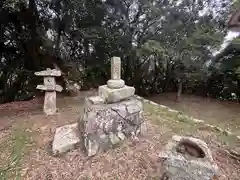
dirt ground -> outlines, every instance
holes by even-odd
[[[56,128],[69,123],[74,123],[81,116],[83,108],[84,98],[89,95],[95,93],[89,92],[84,92],[79,96],[74,98],[70,97],[58,97],[58,103],[59,113],[54,116],[45,116],[42,112],[42,99],[37,98],[31,101],[7,104],[0,106],[0,145],[1,149],[0,154],[0,180],[6,180],[18,179],[23,180],[83,180],[91,179],[116,180],[132,180],[136,179],[145,180],[150,180],[159,179],[162,173],[161,168],[161,163],[158,159],[158,155],[168,141],[174,134],[187,135],[196,137],[205,140],[211,149],[215,160],[219,167],[222,174],[222,180],[239,180],[240,168],[240,161],[230,155],[226,150],[233,149],[240,152],[240,142],[233,137],[228,137],[212,130],[202,125],[193,124],[178,118],[176,115],[154,106],[147,104],[144,105],[145,110],[144,114],[147,124],[148,130],[145,136],[139,138],[138,142],[132,140],[128,140],[118,147],[105,153],[96,156],[92,158],[87,158],[81,147],[58,157],[51,156],[50,146]]]

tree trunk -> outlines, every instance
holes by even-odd
[[[237,79],[237,84],[238,88],[237,91],[237,95],[238,103],[240,103],[240,79]]]
[[[177,88],[177,92],[176,101],[179,102],[180,102],[181,98],[182,90],[182,86],[183,84],[181,79],[179,79],[178,82]]]
[[[70,83],[70,82],[67,77],[66,75],[59,67],[56,63],[53,63],[54,68],[60,71],[61,71],[62,76],[61,76],[64,82],[65,89],[67,93],[71,96],[75,96],[79,94],[78,93],[80,89],[78,84],[77,85]]]

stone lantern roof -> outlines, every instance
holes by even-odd
[[[44,76],[53,77],[57,77],[61,76],[61,71],[54,69],[47,68],[46,70],[33,73],[37,76]]]

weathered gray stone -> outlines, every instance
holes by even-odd
[[[117,89],[122,88],[126,85],[125,84],[124,80],[120,79],[119,80],[111,79],[112,80],[108,80],[107,83],[107,87],[111,89]]]
[[[125,136],[130,137],[133,133],[136,134],[137,132],[138,127],[137,129],[137,127],[129,124],[127,124],[127,125],[123,130],[123,132]]]
[[[126,106],[113,106],[111,109],[117,113],[117,114],[123,118],[125,118],[129,115],[127,114],[128,112],[126,110]]]
[[[142,137],[143,136],[147,133],[147,126],[146,122],[145,122],[141,123],[141,124],[139,128],[139,133]]]
[[[121,61],[120,57],[113,57],[111,60],[111,79],[116,80],[122,79],[121,78]]]
[[[59,85],[56,85],[55,78],[55,76],[61,76],[61,71],[60,71],[53,69],[49,69],[49,67],[46,71],[42,71],[38,72],[35,73],[36,76],[43,76],[44,80],[44,85],[38,85],[36,89],[47,91],[45,92],[44,107],[44,112],[48,115],[52,115],[56,113],[56,91],[60,92],[64,89]]]
[[[142,118],[138,118],[140,117],[139,114],[140,113],[133,113],[135,114],[130,114],[127,119],[127,120],[129,123],[130,124],[134,126],[137,125],[137,126],[141,124],[143,121],[143,119]],[[138,112],[140,112],[139,110]]]
[[[143,108],[140,101],[134,98],[129,98],[131,99],[112,104],[95,104],[90,101],[86,99],[85,109],[83,117],[79,122],[80,123],[79,127],[84,127],[82,131],[83,131],[85,142],[85,146],[88,156],[95,155],[97,153],[112,147],[112,145],[118,144],[119,142],[124,140],[134,134],[136,135],[136,130],[140,128],[141,123],[143,122],[141,114]],[[136,108],[132,107],[134,103],[138,107]]]
[[[200,120],[200,119],[193,118],[192,121],[194,121],[196,123],[204,123],[204,120]]]
[[[93,104],[100,104],[104,103],[104,100],[99,96],[91,96],[93,97],[88,97],[88,100]]]
[[[134,87],[126,86],[122,87],[124,88],[116,89],[111,89],[106,86],[108,85],[104,85],[99,87],[99,96],[105,100],[105,102],[109,103],[113,103],[121,101],[129,98],[133,96],[135,92],[135,88]]]
[[[78,123],[64,126],[57,128],[55,134],[52,146],[52,151],[54,155],[57,155],[68,151],[74,148],[76,144],[78,144],[80,141],[78,130]]]
[[[56,112],[56,93],[55,91],[51,92],[46,91],[44,101],[44,112],[48,115],[54,115]]]
[[[126,137],[125,136],[122,132],[118,132],[117,135],[122,141],[125,140]]]
[[[112,133],[110,133],[109,137],[112,144],[115,145],[119,143],[120,141],[120,140],[116,134]]]
[[[59,85],[46,85],[48,86],[44,85],[37,85],[36,89],[47,91],[56,91],[61,92],[63,89],[63,87]]]
[[[240,140],[240,136],[237,136],[237,139]]]
[[[107,85],[99,86],[99,96],[91,97],[85,99],[85,104],[84,113],[82,117],[79,121],[79,128],[83,137],[86,150],[88,156],[92,156],[98,153],[106,150],[121,142],[130,137],[136,140],[138,135],[145,133],[145,127],[143,123],[143,118],[142,114],[143,108],[142,102],[134,98],[135,88],[133,87],[126,86],[124,81],[121,78],[121,59],[117,57],[111,58],[111,79],[107,83]]]
[[[61,71],[54,69],[47,68],[47,69],[43,71],[33,73],[37,76],[50,76],[48,77],[52,76],[56,76],[54,77],[61,76]]]
[[[211,152],[206,143],[201,140],[195,138],[189,137],[173,136],[172,141],[168,143],[164,151],[162,151],[159,155],[163,163],[164,171],[165,171],[164,175],[168,178],[172,180],[212,180],[214,176],[218,176],[218,168],[213,159]],[[184,147],[185,148],[178,146],[185,142],[191,144],[194,146]]]
[[[139,101],[130,101],[128,102],[126,107],[129,114],[134,114],[140,112],[143,108],[143,106],[141,102]]]
[[[55,77],[47,76],[43,77],[44,79],[44,85],[47,86],[52,86],[56,85]]]
[[[99,149],[99,142],[98,144],[97,140],[91,140],[85,139],[85,146],[87,151],[87,155],[90,157],[95,155],[95,153],[96,155]]]

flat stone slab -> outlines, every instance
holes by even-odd
[[[99,87],[99,96],[107,103],[113,103],[121,101],[129,98],[133,96],[135,92],[135,88],[134,87],[126,86],[122,87],[124,88],[116,89],[111,89],[106,85],[104,85]]]
[[[213,180],[213,178],[219,176],[218,167],[214,161],[210,150],[205,142],[199,139],[193,138],[191,137],[173,136],[171,141],[166,145],[165,150],[160,153],[159,156],[162,161],[164,170],[163,169],[164,174],[162,178],[174,180]]]
[[[53,155],[58,155],[73,149],[75,148],[76,144],[78,144],[80,141],[78,130],[78,124],[76,123],[74,124],[67,125],[57,128],[55,134],[52,146],[52,149]]]
[[[93,104],[100,104],[104,103],[104,99],[103,99],[99,96],[93,96],[86,98]]]
[[[59,85],[37,85],[36,89],[47,91],[56,91],[61,92],[63,89],[63,87]]]

